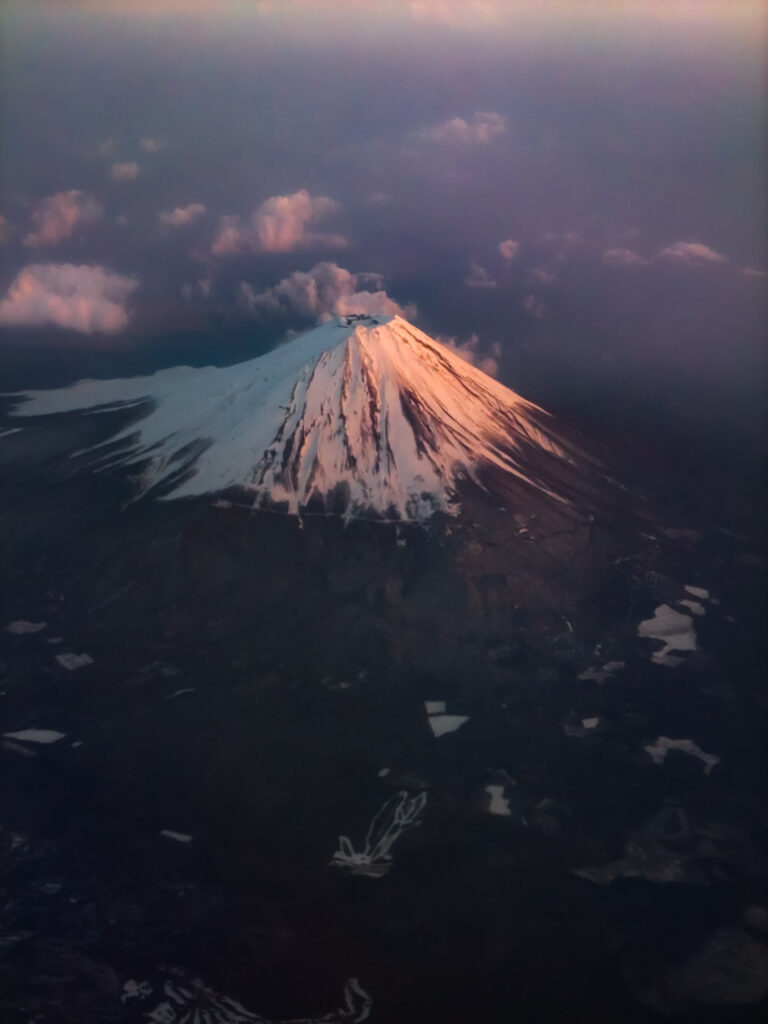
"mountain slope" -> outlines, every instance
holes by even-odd
[[[104,412],[138,406],[139,420],[116,432],[98,447],[111,446],[98,465],[140,465],[138,495],[154,490],[161,498],[179,498],[245,487],[253,503],[284,502],[293,513],[315,502],[350,515],[369,510],[390,517],[421,521],[437,510],[456,513],[462,484],[470,480],[487,490],[491,479],[514,477],[559,501],[552,464],[571,464],[577,452],[556,434],[552,418],[544,410],[515,394],[396,315],[390,319],[347,317],[323,325],[251,361],[224,368],[173,368],[146,377],[101,381],[81,381],[68,388],[24,393],[12,415],[31,416],[80,410]]]

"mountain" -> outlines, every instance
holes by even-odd
[[[283,503],[292,513],[317,506],[351,516],[370,512],[389,518],[421,522],[437,510],[454,515],[460,508],[462,491],[470,484],[498,495],[510,481],[521,482],[559,502],[568,503],[562,488],[563,469],[578,462],[580,452],[559,433],[552,417],[468,363],[403,319],[347,316],[322,325],[260,357],[230,367],[176,368],[130,379],[81,381],[66,389],[26,392],[12,415],[29,416],[85,410],[99,413],[136,408],[131,420],[91,450],[99,467],[139,465],[137,497],[150,492],[167,500],[244,488],[252,504]]]

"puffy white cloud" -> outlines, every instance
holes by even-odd
[[[697,242],[678,242],[659,251],[655,259],[668,260],[698,266],[715,263],[721,263],[726,261],[726,257],[707,246]]]
[[[472,264],[470,272],[464,279],[463,283],[468,287],[489,289],[498,287],[496,281],[492,279],[484,268],[477,264]]]
[[[153,153],[157,152],[163,149],[165,145],[163,141],[154,139],[149,137],[143,137],[140,142],[140,147],[144,152]]]
[[[70,236],[77,225],[91,223],[99,219],[103,212],[101,204],[80,190],[71,190],[52,195],[40,201],[31,214],[32,229],[23,240],[26,247],[38,247],[55,245]]]
[[[519,250],[519,243],[511,239],[507,239],[498,244],[498,250],[502,257],[506,260],[510,261],[514,259]]]
[[[84,333],[117,331],[123,328],[128,320],[125,302],[138,285],[137,281],[110,271],[101,266],[62,264],[31,264],[20,270],[0,304],[0,324],[36,326],[50,324]]]
[[[122,181],[133,180],[139,175],[139,165],[134,161],[121,163],[117,162],[112,164],[111,171],[111,175],[114,180]]]
[[[180,227],[189,225],[194,220],[206,212],[206,208],[204,204],[198,203],[191,203],[183,207],[177,207],[172,210],[163,211],[157,214],[159,221],[164,225],[172,227]]]
[[[602,256],[602,262],[608,266],[617,267],[623,267],[645,265],[648,261],[633,250],[625,248],[612,248],[605,250]]]
[[[460,341],[455,337],[437,336],[436,339],[465,361],[477,367],[490,376],[496,377],[498,373],[498,359],[501,353],[501,347],[498,341],[487,347],[481,346],[479,337],[475,332],[468,340]]]
[[[459,117],[447,120],[437,125],[420,130],[417,134],[422,138],[432,142],[465,145],[487,145],[493,138],[506,134],[506,119],[500,114],[492,112],[485,112],[477,111],[469,121]]]
[[[318,245],[343,248],[347,243],[344,238],[336,234],[323,233],[312,230],[319,222],[340,209],[340,204],[325,196],[311,196],[307,190],[303,189],[290,195],[270,197],[254,210],[247,222],[243,223],[239,217],[225,217],[221,219],[218,232],[212,246],[212,252],[217,255],[247,252],[288,252],[297,248]]]
[[[307,272],[296,271],[273,287],[258,292],[246,282],[240,284],[241,303],[253,314],[296,315],[315,318],[319,321],[335,316],[353,313],[386,316],[398,314],[413,315],[416,307],[402,307],[383,290],[381,276],[373,274],[354,274],[332,262],[320,262]],[[365,290],[364,285],[372,287],[375,291]]]

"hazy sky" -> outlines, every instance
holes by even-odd
[[[2,6],[0,370],[11,384],[171,362],[232,362],[338,311],[402,311],[429,333],[443,337],[508,384],[563,406],[620,391],[696,395],[700,408],[755,402],[762,377],[766,282],[764,4],[738,1],[587,2],[304,0],[119,0],[27,2]]]

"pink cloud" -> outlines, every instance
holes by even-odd
[[[255,314],[308,316],[322,321],[333,316],[355,313],[385,316],[400,314],[411,316],[415,314],[415,306],[402,307],[382,289],[383,279],[377,274],[354,274],[334,263],[320,262],[307,272],[297,271],[270,288],[257,293],[250,284],[243,282],[240,288],[241,301],[248,310]],[[364,285],[372,286],[376,291],[365,290]]]
[[[477,367],[490,376],[497,377],[499,368],[498,359],[501,353],[501,345],[496,341],[484,352],[477,334],[473,334],[467,341],[459,341],[456,337],[439,336],[435,339],[448,348],[463,360]]]
[[[31,214],[32,229],[24,239],[24,245],[28,247],[52,246],[71,236],[77,225],[91,223],[99,219],[103,212],[101,205],[81,190],[70,190],[52,195],[40,201]]]
[[[464,279],[463,283],[467,286],[473,288],[478,288],[489,289],[498,287],[496,281],[491,278],[486,270],[481,265],[473,264],[469,273]]]
[[[726,257],[707,246],[697,242],[678,242],[663,249],[657,254],[656,259],[670,260],[691,265],[700,265],[715,263],[721,263],[726,261]]]
[[[120,331],[128,321],[125,302],[138,285],[137,281],[95,265],[50,264],[31,264],[20,270],[0,304],[0,325],[36,326],[50,324],[84,333]]]
[[[418,133],[421,138],[431,142],[466,145],[484,145],[489,143],[492,139],[505,134],[507,129],[506,120],[500,113],[477,111],[469,121],[459,117],[450,119],[429,128],[423,129]]]
[[[523,303],[523,307],[526,312],[535,319],[541,319],[547,312],[546,306],[533,294],[528,294]]]
[[[161,223],[167,226],[174,227],[181,227],[189,225],[194,220],[206,212],[206,206],[200,203],[191,203],[183,207],[177,207],[172,210],[163,211],[158,214],[158,218]]]
[[[511,239],[507,239],[498,244],[498,250],[502,257],[506,260],[510,261],[515,258],[519,250],[519,243]]]
[[[240,218],[229,216],[221,219],[218,232],[212,246],[212,252],[217,255],[247,252],[288,252],[297,248],[318,245],[333,247],[344,247],[347,243],[344,238],[336,234],[323,233],[312,230],[317,223],[340,210],[340,204],[332,199],[322,196],[312,197],[307,190],[302,189],[290,195],[270,197],[254,210],[247,222],[243,223]]]
[[[649,262],[633,250],[625,248],[611,248],[604,252],[602,258],[602,262],[608,266],[619,267],[624,267],[644,265]]]
[[[532,268],[528,276],[529,282],[537,284],[551,284],[556,278],[556,273],[545,268],[541,267]]]
[[[123,181],[133,180],[139,175],[139,165],[134,161],[121,163],[117,162],[112,164],[111,171],[111,175],[114,180]]]

